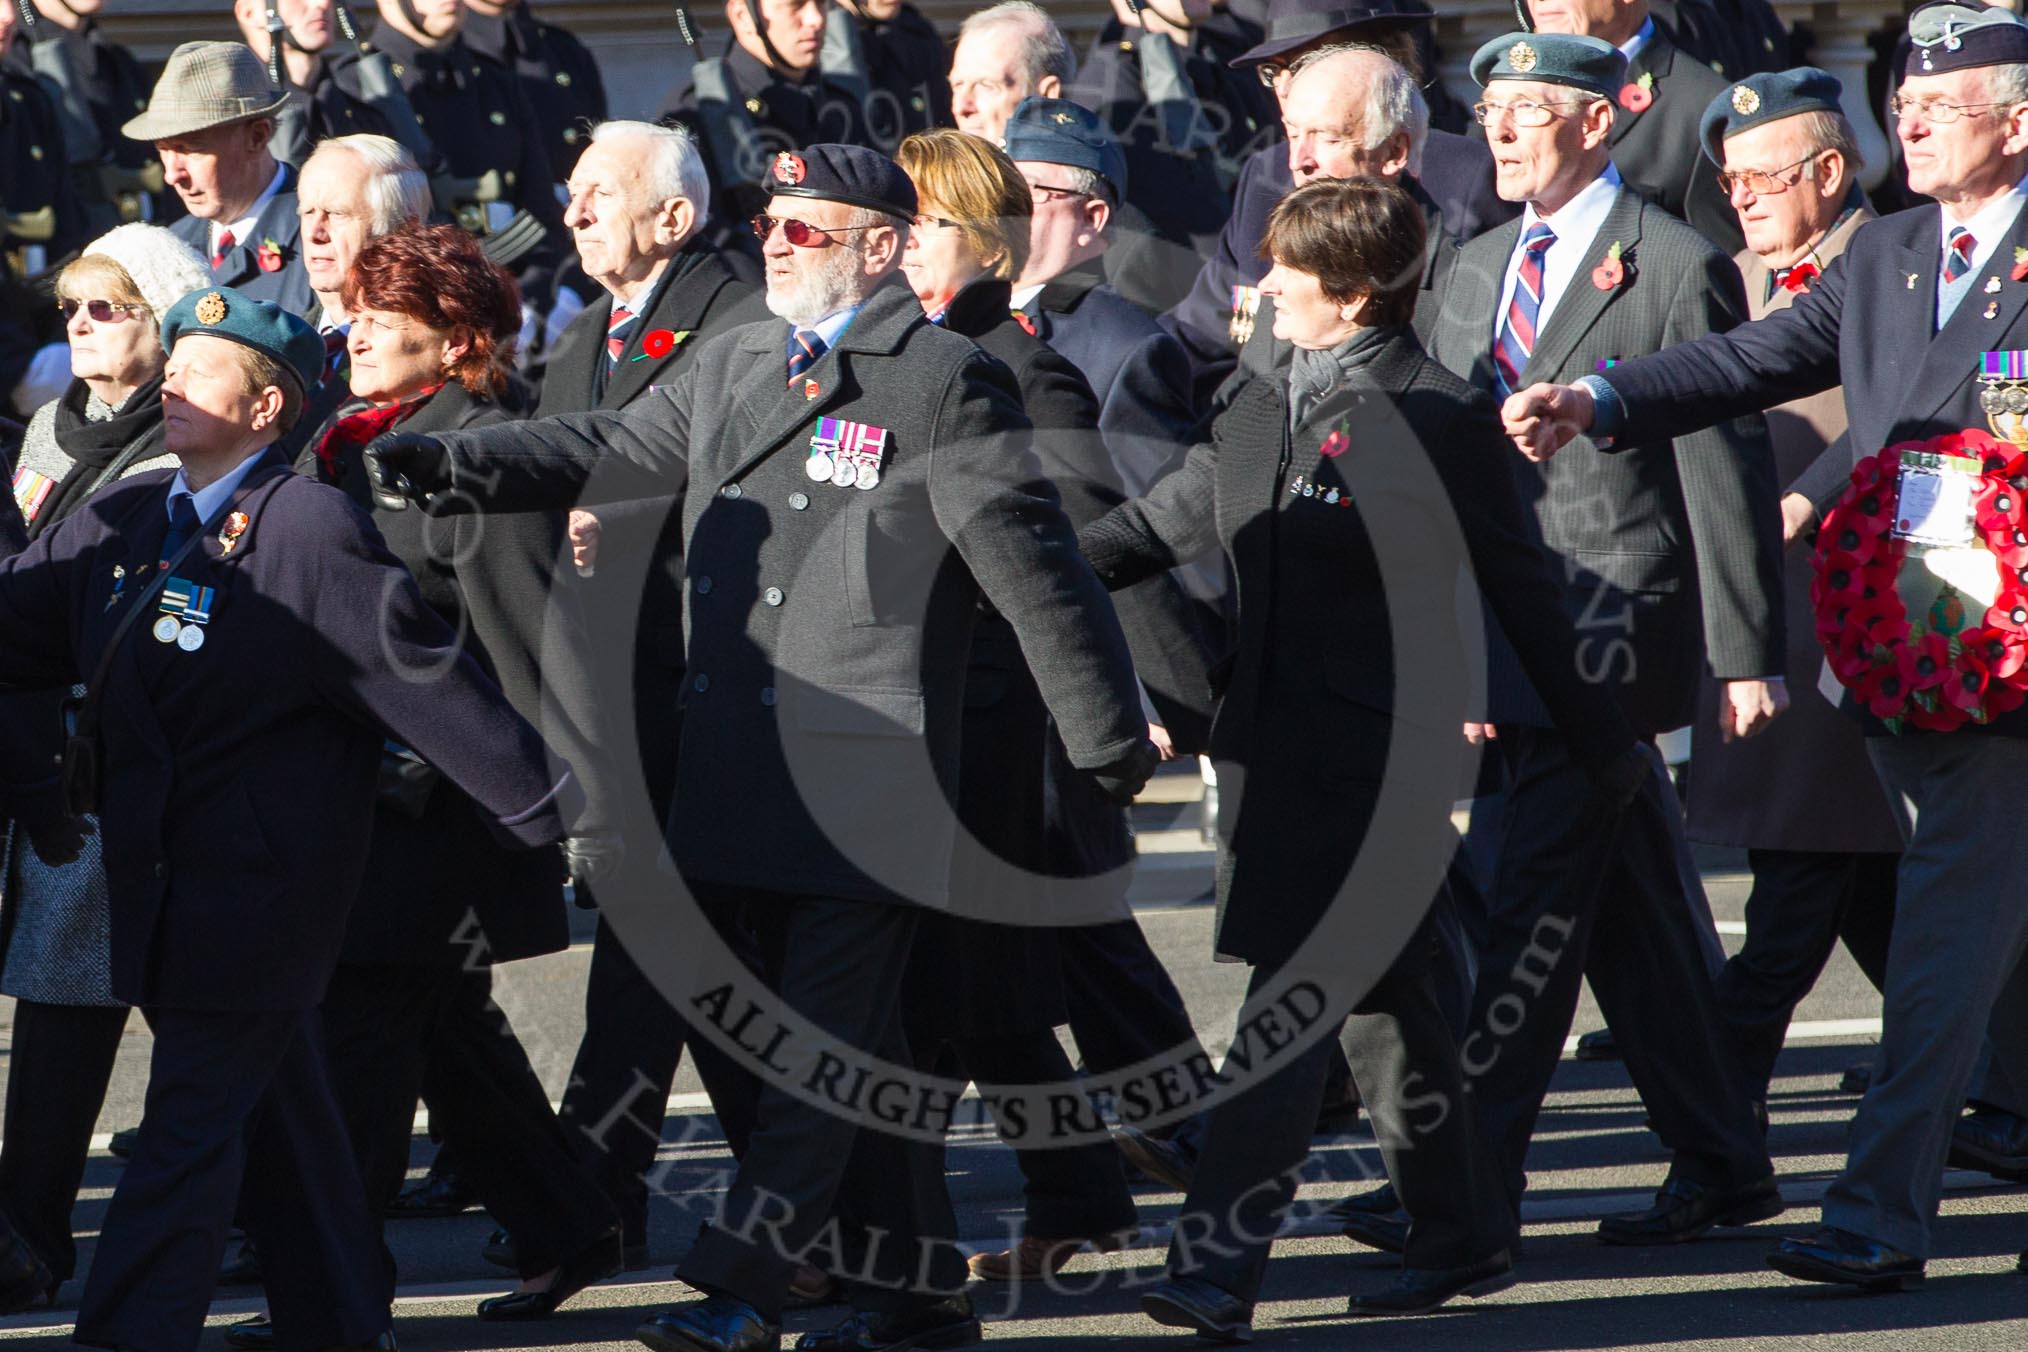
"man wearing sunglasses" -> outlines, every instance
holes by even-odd
[[[588,504],[683,491],[688,667],[668,848],[706,911],[743,910],[767,956],[756,993],[840,1038],[845,1052],[909,1064],[895,1004],[920,904],[948,906],[956,824],[943,784],[955,782],[967,655],[981,594],[1012,624],[1073,762],[1126,802],[1156,763],[1120,625],[1024,440],[1029,428],[1009,372],[966,340],[931,324],[897,270],[918,200],[908,176],[877,152],[830,143],[776,156],[767,213],[753,223],[764,244],[769,321],[740,327],[703,346],[670,384],[621,410],[569,415],[445,438],[396,435],[367,452],[379,495],[497,510]],[[677,1270],[706,1300],[655,1316],[636,1334],[652,1349],[773,1350],[796,1257],[817,1242],[834,1205],[882,1237],[855,1270],[874,1284],[852,1290],[862,1313],[799,1344],[817,1350],[957,1346],[978,1336],[938,1153],[926,1143],[860,1125],[845,1102],[822,1106],[769,1068],[756,1123],[718,1222],[705,1230]],[[701,959],[687,1001],[729,978]]]

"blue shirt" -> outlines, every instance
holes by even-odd
[[[189,486],[185,471],[179,468],[165,500],[165,510],[171,510],[178,496],[191,497],[198,522],[205,522],[228,501],[266,448],[251,454],[235,468],[201,490],[193,491]]]

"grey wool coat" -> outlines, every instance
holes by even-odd
[[[1075,766],[1092,770],[1124,759],[1146,735],[1131,661],[1117,620],[1026,440],[1030,428],[1010,372],[967,339],[931,325],[898,276],[878,286],[836,344],[791,387],[786,378],[787,323],[775,319],[734,329],[704,345],[671,384],[626,407],[443,436],[460,496],[504,510],[664,495],[685,487],[683,517],[688,665],[683,733],[669,837],[674,862],[691,881],[851,899],[946,904],[958,831],[944,784],[956,785],[967,664],[980,592],[1011,625]],[[840,487],[806,473],[821,417],[863,425],[866,440],[884,440],[876,484]]]

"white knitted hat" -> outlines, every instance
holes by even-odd
[[[120,225],[89,244],[82,252],[84,256],[99,255],[110,259],[125,271],[158,321],[188,292],[213,284],[212,274],[204,259],[187,243],[167,229],[143,222]]]

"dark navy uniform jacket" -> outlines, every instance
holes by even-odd
[[[869,87],[864,108],[865,121],[875,146],[888,154],[909,134],[952,123],[948,46],[935,27],[914,5],[904,3],[892,21],[877,21],[848,13],[842,6],[829,11],[829,23],[853,25],[865,66]]]
[[[566,30],[538,20],[525,2],[496,18],[467,7],[462,30],[464,41],[475,53],[513,74],[546,139],[545,150],[552,171],[559,180],[567,177],[589,136],[590,129],[607,118],[607,97],[597,63],[583,43]]]
[[[112,991],[126,1003],[197,1009],[305,1009],[321,1001],[362,879],[384,738],[412,746],[475,798],[501,833],[529,847],[561,839],[560,796],[571,780],[552,766],[541,742],[428,607],[370,523],[339,491],[293,474],[278,453],[269,450],[232,495],[248,522],[228,552],[217,526],[179,571],[190,583],[215,589],[203,645],[194,651],[155,641],[149,614],[132,627],[112,662],[103,692],[101,821],[112,900]],[[0,565],[0,680],[30,687],[88,681],[131,599],[157,568],[168,526],[167,497],[171,470],[124,479]]]
[[[257,215],[248,239],[237,239],[211,271],[215,283],[235,288],[250,298],[269,301],[300,318],[313,312],[317,303],[302,260],[295,168],[282,164],[283,184]],[[211,256],[211,221],[186,215],[169,228],[208,261]],[[270,270],[261,263],[263,245],[272,240],[280,265]]]
[[[1234,287],[1255,287],[1269,266],[1258,251],[1273,207],[1295,187],[1285,145],[1259,150],[1247,163],[1234,190],[1232,211],[1212,256],[1204,264],[1189,295],[1161,318],[1164,326],[1180,341],[1192,363],[1194,403],[1202,409],[1234,366],[1246,335],[1233,333]],[[1441,215],[1440,231],[1459,244],[1520,215],[1520,205],[1502,201],[1494,189],[1492,156],[1481,136],[1457,136],[1432,129],[1426,140],[1421,171],[1416,180]]]
[[[943,785],[956,781],[966,673],[981,591],[1012,627],[1074,765],[1089,770],[1116,764],[1146,736],[1131,660],[1114,612],[1081,556],[1059,500],[1026,445],[1030,429],[1009,371],[962,336],[931,326],[908,287],[892,277],[868,299],[835,344],[791,388],[786,369],[789,325],[779,320],[740,326],[703,346],[670,385],[619,409],[445,435],[458,490],[494,510],[656,496],[682,486],[689,670],[670,841],[675,864],[693,881],[852,900],[946,902],[957,827]],[[879,463],[868,475],[812,479],[813,443]]]

